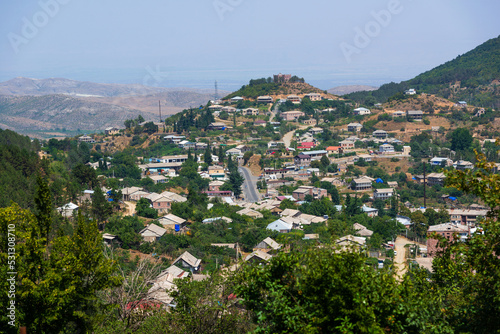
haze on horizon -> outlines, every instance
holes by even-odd
[[[132,1],[31,0],[3,3],[0,13],[0,82],[20,76],[35,78],[61,77],[78,80],[108,83],[139,83],[153,86],[207,88],[213,87],[214,80],[218,81],[220,89],[234,90],[247,83],[250,78],[269,77],[274,73],[292,73],[323,89],[341,85],[357,84],[378,85],[388,82],[406,80],[458,56],[499,35],[500,25],[498,18],[500,3],[496,0],[471,1],[461,0],[430,1],[392,0],[377,1],[363,0],[348,2],[320,0],[304,1],[223,0],[189,1],[148,0],[141,2]]]

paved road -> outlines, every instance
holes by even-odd
[[[256,187],[256,185],[257,177],[252,176],[250,171],[245,167],[238,167],[239,171],[241,172],[244,177],[245,180],[243,186],[243,193],[247,202],[256,202],[260,200],[259,192],[258,191]]]

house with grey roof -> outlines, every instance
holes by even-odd
[[[151,243],[157,241],[162,236],[166,233],[166,229],[163,228],[155,224],[151,224],[139,232],[145,242],[149,242]]]
[[[172,264],[173,265],[179,265],[185,268],[189,268],[192,272],[198,271],[201,263],[201,259],[198,259],[191,254],[187,251],[185,251],[182,255],[177,258]]]
[[[409,120],[420,121],[423,119],[423,111],[421,110],[408,110],[406,113],[406,115]]]
[[[363,127],[363,125],[359,123],[349,123],[347,126],[348,131],[353,132],[360,132]]]
[[[247,256],[244,260],[245,262],[252,263],[264,263],[269,261],[272,257],[273,256],[269,254],[260,250],[256,250]]]
[[[272,251],[276,251],[282,247],[282,245],[276,242],[276,241],[269,237],[266,238],[254,247],[254,250],[264,250],[267,252]]]
[[[291,231],[293,227],[293,225],[282,220],[283,219],[279,219],[275,221],[269,224],[268,223],[267,229],[279,232],[280,233],[287,233]]]

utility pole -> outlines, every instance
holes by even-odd
[[[424,160],[423,165],[423,171],[424,187],[424,208],[426,208],[426,180],[427,182],[426,177],[426,164]]]
[[[159,119],[160,123],[162,122],[161,111],[161,102],[159,99],[159,115],[160,121]]]

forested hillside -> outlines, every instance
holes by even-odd
[[[500,90],[499,86],[500,74],[500,69],[498,65],[500,61],[500,36],[484,43],[476,48],[414,78],[400,83],[391,82],[383,85],[377,90],[369,92],[365,91],[348,94],[347,97],[360,102],[368,101],[377,102],[386,102],[389,98],[402,93],[409,88],[413,88],[420,92],[438,95],[455,101],[464,100],[473,105],[484,107],[491,107],[498,108],[500,104]]]
[[[38,141],[31,141],[29,137],[22,136],[12,131],[0,129],[0,195],[0,207],[8,206],[12,200],[24,207],[31,207],[33,204],[33,199],[36,188],[36,174],[41,166],[41,162],[36,153],[40,146]]]
[[[233,97],[240,96],[248,98],[257,98],[258,96],[269,95],[277,95],[281,94],[285,95],[292,94],[323,93],[323,91],[306,83],[303,78],[299,78],[293,75],[291,79],[288,83],[275,83],[272,78],[268,78],[254,79],[250,80],[248,85],[244,85],[238,90],[228,95],[223,99],[228,99]]]

